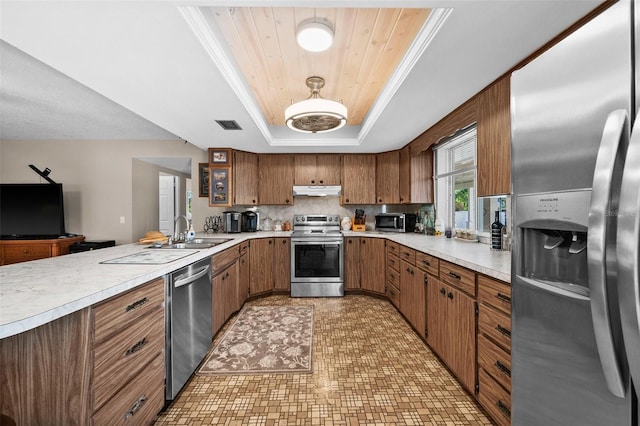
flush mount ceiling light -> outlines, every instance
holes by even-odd
[[[323,51],[329,48],[332,44],[334,35],[333,30],[330,25],[324,22],[320,22],[315,20],[303,21],[298,27],[296,37],[299,46],[308,51],[315,52]]]
[[[305,100],[295,103],[286,108],[285,113],[285,119],[287,126],[293,130],[306,133],[320,133],[327,132],[339,129],[345,125],[347,121],[347,108],[339,102],[322,98],[319,95],[319,91],[325,84],[324,78],[314,76],[307,78],[306,83],[311,92],[310,97]]]

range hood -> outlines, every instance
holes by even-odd
[[[299,186],[293,185],[293,195],[297,197],[316,197],[337,196],[341,195],[341,186],[337,185],[323,186],[318,185],[310,186]]]

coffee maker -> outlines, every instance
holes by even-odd
[[[258,213],[254,211],[249,211],[242,212],[242,232],[253,232],[257,231],[258,227]]]
[[[223,212],[225,224],[225,229],[227,233],[237,233],[241,232],[241,213],[236,211],[227,211]]]

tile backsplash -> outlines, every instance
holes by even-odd
[[[339,197],[300,197],[295,199],[295,203],[293,206],[271,205],[258,206],[258,210],[260,214],[261,221],[268,217],[273,222],[277,220],[284,221],[289,220],[290,222],[295,214],[335,214],[340,216],[341,218],[346,216],[353,217],[356,208],[364,210],[366,217],[366,226],[367,230],[374,230],[375,226],[375,214],[382,212],[398,212],[417,213],[421,205],[417,204],[401,205],[354,205],[344,206],[339,204]],[[226,211],[236,211],[243,212],[253,206],[234,206],[227,208],[210,208],[207,215],[212,216],[217,216]],[[194,226],[202,228],[204,224],[194,224]]]

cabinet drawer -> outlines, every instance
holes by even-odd
[[[28,245],[8,245],[4,246],[4,262],[8,264],[24,261],[46,258],[51,256],[51,244],[30,244]]]
[[[248,253],[249,247],[249,242],[248,240],[240,243],[239,255],[243,255]]]
[[[478,399],[480,403],[489,413],[499,426],[504,426],[511,425],[511,396],[481,368],[478,373],[479,384]]]
[[[511,348],[511,318],[503,313],[480,303],[478,307],[479,311],[478,317],[479,331],[492,339],[506,350],[510,352]]]
[[[400,267],[400,262],[398,257],[394,255],[389,255],[388,253],[387,258],[387,268],[391,268],[398,272]]]
[[[212,271],[214,276],[236,260],[239,256],[239,247],[240,246],[236,245],[216,254],[212,258]]]
[[[400,292],[397,286],[391,285],[388,284],[386,288],[386,294],[388,298],[394,306],[398,309],[400,309]]]
[[[397,288],[399,289],[400,287],[400,273],[396,270],[392,268],[388,267],[386,272],[387,278],[387,283],[393,285]]]
[[[400,259],[404,260],[413,265],[415,265],[416,257],[416,251],[407,247],[403,246],[400,246],[400,256],[399,254]]]
[[[486,303],[511,316],[511,288],[510,284],[487,277],[486,276],[478,275],[478,301]]]
[[[398,243],[390,241],[386,241],[387,251],[387,255],[391,254],[397,256],[400,254],[400,247]]]
[[[143,315],[153,310],[159,306],[164,306],[164,278],[159,278],[149,283],[132,290],[124,294],[92,307],[94,335],[94,342],[98,342],[114,332],[127,326]]]
[[[94,407],[100,407],[125,383],[135,376],[142,367],[164,350],[165,343],[164,322],[164,309],[157,308],[156,311],[147,316],[140,318],[139,321],[95,347],[93,352],[94,360]]]
[[[479,367],[483,369],[507,390],[511,393],[511,355],[499,347],[482,335],[478,335],[478,361]]]
[[[432,275],[439,277],[439,259],[425,253],[420,252],[416,252],[416,260],[415,258],[416,266]]]
[[[440,279],[445,282],[471,295],[475,296],[475,272],[443,260],[440,260],[439,267]]]
[[[148,365],[128,384],[92,416],[92,424],[96,426],[103,425],[139,425],[152,424],[157,414],[161,411],[164,404],[164,356],[158,356]]]

